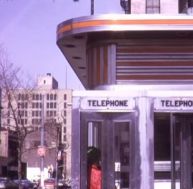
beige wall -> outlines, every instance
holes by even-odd
[[[178,1],[176,0],[161,0],[160,2],[161,10],[161,14],[178,14]]]
[[[131,0],[131,14],[145,14],[146,0]]]
[[[1,131],[0,134],[0,140],[1,138],[0,147],[0,157],[6,157],[7,159],[8,155],[8,131]]]
[[[161,14],[178,14],[178,1],[176,0],[160,0]],[[131,14],[145,14],[146,12],[146,0],[131,0]]]

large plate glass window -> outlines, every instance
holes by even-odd
[[[162,189],[160,188],[168,189],[192,189],[193,185],[193,173],[192,166],[193,158],[192,160],[193,130],[193,114],[189,114],[171,113],[155,113],[154,126],[154,189]]]

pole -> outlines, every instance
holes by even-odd
[[[41,147],[44,147],[44,95],[42,95],[42,105],[41,118],[42,116],[41,124],[41,128],[40,139],[40,143]],[[40,158],[40,185],[42,189],[44,188],[44,155],[41,155]]]
[[[58,168],[59,154],[59,142],[60,144],[59,139],[60,130],[59,127],[60,127],[57,123],[56,126],[56,133],[57,131],[56,136],[56,162],[55,167],[56,171],[54,172],[56,172],[55,179],[55,183],[56,189],[57,189],[58,179]]]
[[[2,110],[1,103],[1,87],[0,90],[0,145],[1,143],[1,108]]]
[[[3,110],[1,102],[2,100],[1,87],[0,89],[0,145],[1,143],[1,135],[2,123],[1,124],[2,118],[2,108]]]
[[[56,128],[56,133],[57,131],[56,138],[56,156],[55,169],[55,188],[57,189],[58,177],[58,128]]]
[[[94,15],[94,0],[91,0],[91,15]]]
[[[65,80],[65,84],[66,90],[68,88],[67,83],[67,77],[68,79],[67,72],[67,66],[64,68],[66,68],[65,72],[66,70],[66,75],[65,73],[66,77]]]

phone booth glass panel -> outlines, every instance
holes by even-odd
[[[97,159],[97,165],[101,172],[101,187],[98,187],[103,189],[110,188],[123,189],[127,189],[131,188],[132,166],[132,159],[134,156],[133,148],[132,144],[134,140],[134,138],[132,134],[135,130],[133,118],[130,113],[82,113],[81,116],[81,176],[82,174],[81,183],[81,188],[86,188],[90,189],[92,187],[89,187],[90,183],[91,174],[89,166],[90,166],[90,158],[89,154],[91,147],[99,151],[100,157],[96,157],[96,152],[91,159]],[[84,181],[87,180],[87,182]]]

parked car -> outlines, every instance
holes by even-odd
[[[35,180],[31,181],[33,182],[33,187],[34,189],[38,189],[40,185],[40,180],[38,179],[39,180]]]
[[[58,189],[71,189],[71,187],[67,184],[65,180],[61,179],[59,179],[58,182]]]
[[[47,178],[49,179],[45,179],[44,182],[44,188],[47,189],[55,189],[56,183],[55,179],[53,178]]]
[[[0,177],[0,189],[17,189],[18,188],[17,184],[10,179],[6,177]]]
[[[22,187],[22,189],[33,189],[34,187],[33,181],[32,183],[31,181],[27,179],[23,179],[19,180],[18,179],[13,181],[17,184],[18,187],[18,189],[20,184]]]
[[[56,179],[54,178],[50,178],[45,180],[44,181],[44,188],[47,189],[57,189],[55,188],[60,189],[71,189],[71,187],[64,181],[66,180],[60,179],[58,179],[57,184],[56,186]]]

